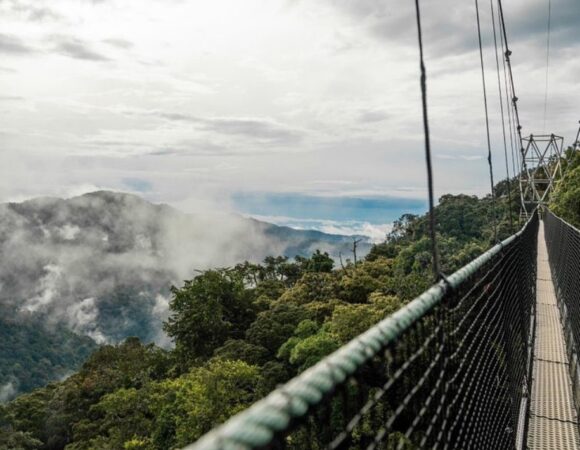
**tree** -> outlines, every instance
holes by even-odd
[[[289,302],[301,305],[312,302],[319,301],[328,301],[337,297],[338,289],[337,283],[338,279],[336,273],[316,272],[306,272],[296,284],[291,288],[286,290],[280,298],[280,302]]]
[[[299,266],[301,272],[305,272],[328,273],[332,272],[334,265],[334,261],[327,252],[322,253],[321,251],[317,249],[310,258],[307,258],[299,256],[295,257],[296,262]]]
[[[42,448],[42,442],[32,436],[32,433],[26,432],[7,430],[0,430],[0,450],[38,450]]]
[[[556,187],[551,196],[550,209],[559,216],[577,227],[580,227],[580,152],[568,148],[566,163],[566,170],[562,179],[556,183]]]
[[[270,309],[259,314],[256,320],[249,328],[246,333],[246,340],[255,345],[263,346],[270,352],[270,356],[274,356],[279,348],[293,333],[298,323],[308,318],[308,311],[295,304],[279,302]]]
[[[182,364],[186,366],[193,364],[197,361],[207,359],[213,354],[214,350],[222,345],[227,339],[235,339],[243,337],[246,329],[255,317],[255,311],[253,307],[251,291],[245,289],[242,277],[234,271],[222,269],[220,270],[208,270],[192,280],[185,282],[184,286],[180,289],[172,287],[173,298],[170,303],[172,314],[164,325],[164,329],[175,342],[176,350]]]
[[[261,381],[261,377],[258,368],[241,361],[214,360],[206,366],[192,369],[189,373],[174,380],[167,380],[159,384],[158,389],[161,401],[155,412],[155,416],[163,419],[156,424],[153,434],[153,441],[158,449],[180,448],[196,440],[203,434],[218,424],[222,423],[232,415],[244,409],[256,400],[257,388]],[[168,440],[167,429],[174,432],[175,439]]]
[[[341,344],[344,344],[351,340],[394,312],[402,306],[401,302],[397,297],[385,295],[378,292],[371,293],[369,304],[348,304],[338,305],[335,309],[329,324],[329,329],[338,339]]]
[[[244,340],[227,340],[223,346],[215,350],[214,355],[215,358],[227,360],[239,360],[247,362],[248,364],[261,365],[267,362],[269,354],[267,349],[260,345],[253,344]]]
[[[120,449],[127,448],[153,450],[149,435],[154,419],[151,407],[151,396],[146,389],[122,388],[102,397],[98,403],[90,407],[91,419],[89,424],[85,421],[77,423],[75,430],[75,442],[71,445],[67,446],[67,450],[80,450],[96,448],[116,448]]]
[[[315,364],[323,358],[339,348],[340,345],[335,336],[322,329],[320,332],[301,341],[295,345],[290,354],[290,363],[298,367],[298,371],[303,371]]]
[[[22,396],[0,407],[0,450],[87,450],[102,449],[139,450],[167,450],[183,447],[301,371],[306,369],[377,323],[428,288],[432,281],[428,216],[403,215],[385,242],[374,247],[370,255],[356,264],[349,263],[341,270],[333,270],[333,263],[328,254],[317,251],[309,258],[269,257],[260,264],[245,262],[232,269],[209,270],[173,289],[172,316],[164,327],[176,343],[176,350],[165,351],[131,337],[119,345],[106,345],[94,352],[77,373],[62,381]],[[491,199],[460,196],[443,196],[437,208],[437,234],[443,272],[449,274],[487,249],[493,238],[492,222],[489,218]],[[558,187],[554,203],[562,206],[562,215],[577,212],[576,194],[568,197],[578,185],[580,161],[569,155],[567,176]],[[294,448],[304,448],[311,436],[305,434],[289,444]],[[504,187],[500,185],[497,211],[506,211]],[[386,439],[389,447],[396,444],[401,435],[395,428]],[[509,232],[509,221],[499,220],[500,235]],[[362,427],[370,429],[373,420],[363,417]],[[332,407],[339,411],[343,400],[338,397]],[[364,436],[353,436],[355,448]],[[401,398],[396,392],[392,401],[394,406]],[[403,387],[413,381],[402,376]],[[38,367],[51,367],[39,361]]]

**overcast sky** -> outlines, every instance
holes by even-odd
[[[391,197],[424,198],[425,184],[414,9],[411,0],[92,0],[0,0],[0,202],[42,195],[67,196],[101,188],[139,192],[147,198],[194,210],[204,200],[226,204],[235,195],[295,194],[299,196]],[[437,193],[485,193],[488,189],[485,134],[474,2],[461,0],[423,0],[423,14]],[[504,2],[522,123],[526,134],[544,132],[543,120],[548,0],[510,0]],[[580,0],[553,0],[547,131],[562,134],[570,144],[578,130],[580,90]],[[505,176],[488,0],[481,2],[496,178]]]

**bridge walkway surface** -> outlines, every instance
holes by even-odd
[[[571,380],[561,319],[548,260],[547,248],[544,236],[544,225],[541,221],[538,238],[537,283],[536,308],[536,323],[533,365],[533,375],[527,443],[529,450],[552,449],[580,449],[580,437],[578,429],[578,419],[574,406]]]

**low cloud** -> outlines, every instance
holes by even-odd
[[[517,2],[510,8],[507,25],[510,38],[531,40],[536,38],[542,46],[546,45],[547,20],[548,16],[548,2],[541,0],[532,0],[524,2]],[[551,44],[554,48],[566,46],[578,46],[578,23],[580,19],[580,3],[576,0],[560,0],[552,4],[551,13]]]
[[[18,101],[25,100],[25,98],[21,96],[2,95],[0,95],[0,101]]]
[[[283,142],[288,144],[300,141],[302,137],[302,133],[284,126],[274,121],[259,119],[233,118],[220,118],[218,119],[212,119],[204,121],[204,125],[215,132],[236,135],[249,136],[272,141]]]
[[[165,120],[175,122],[188,122],[199,126],[207,130],[220,134],[240,136],[247,137],[280,143],[291,144],[299,142],[304,137],[304,132],[290,127],[270,119],[260,118],[232,117],[225,117],[203,118],[185,114],[175,113],[155,112],[153,114]]]
[[[16,384],[13,382],[8,382],[0,386],[0,403],[3,403],[8,401],[12,399],[17,393],[18,392]]]
[[[6,54],[17,55],[23,55],[35,53],[36,49],[24,43],[19,37],[11,35],[5,34],[0,34],[0,53]]]
[[[367,238],[368,242],[376,243],[383,242],[388,232],[392,231],[392,223],[374,224],[367,221],[362,221],[346,220],[344,221],[330,220],[301,219],[282,216],[254,216],[258,219],[281,226],[288,226],[296,229],[311,230],[315,230],[330,234],[348,236],[362,236]]]
[[[477,45],[475,6],[472,2],[458,2],[454,0],[442,0],[435,2],[426,2],[421,6],[423,32],[429,54],[450,56],[454,54],[474,50]],[[336,0],[331,3],[336,10],[350,18],[370,36],[379,40],[411,46],[416,46],[415,10],[412,2],[395,7],[392,3],[373,0]],[[536,41],[540,46],[545,46],[548,11],[548,4],[545,0],[513,1],[503,7],[511,44],[516,40]],[[552,6],[552,46],[577,45],[578,23],[580,16],[580,3],[576,0],[562,0]],[[485,45],[493,45],[493,41],[488,38],[491,27],[491,13],[489,4],[480,3],[480,13]]]
[[[66,200],[55,198],[40,198],[20,203],[0,204],[0,252],[6,262],[0,266],[0,304],[21,311],[22,315],[40,314],[49,326],[64,326],[77,333],[89,336],[99,343],[119,341],[131,335],[166,346],[171,344],[161,328],[169,313],[170,285],[181,286],[184,279],[191,279],[198,271],[214,267],[227,267],[245,260],[259,261],[270,255],[311,253],[318,245],[331,253],[340,243],[334,238],[327,241],[319,241],[291,230],[271,230],[269,225],[228,213],[224,205],[211,202],[201,205],[195,215],[184,214],[168,206],[151,204],[134,195],[101,191]]]
[[[97,318],[98,320],[99,310],[94,298],[86,298],[79,302],[68,306],[66,313],[69,323],[68,325],[77,333],[86,335],[90,337],[99,344],[107,343],[107,338],[99,328]]]
[[[4,5],[6,5],[6,9],[4,13],[8,12],[13,14],[20,19],[32,22],[41,22],[49,20],[52,21],[60,21],[64,19],[63,16],[56,11],[46,6],[38,6],[35,1],[25,0],[4,0]]]
[[[389,114],[384,111],[376,110],[368,110],[360,113],[358,121],[362,123],[371,123],[380,122],[385,120],[389,118]]]
[[[124,185],[131,189],[132,191],[141,192],[141,193],[151,191],[153,187],[152,183],[150,181],[138,178],[124,178],[122,181]]]
[[[77,38],[61,36],[51,38],[55,44],[54,50],[58,53],[68,57],[81,60],[101,62],[110,61],[111,59],[99,52],[93,49],[90,44]]]
[[[35,312],[47,307],[57,298],[59,291],[59,283],[61,280],[63,272],[61,267],[56,264],[48,264],[43,268],[44,274],[38,284],[38,290],[34,296],[25,300],[21,308],[23,310],[29,312]],[[43,229],[45,236],[49,235],[49,232],[45,229]]]
[[[40,22],[48,20],[55,21],[59,21],[63,20],[63,16],[51,9],[46,7],[37,7],[30,5],[20,5],[17,10],[25,15],[27,20],[34,22]]]
[[[456,155],[446,154],[436,154],[436,158],[443,160],[452,160],[471,161],[475,161],[484,159],[484,156],[480,155],[464,155],[460,154]]]
[[[0,73],[11,74],[16,73],[18,72],[14,69],[8,67],[4,67],[0,66]]]
[[[373,0],[337,0],[331,3],[335,9],[350,18],[370,36],[376,39],[409,46],[416,46],[415,13],[413,3],[406,3],[395,7],[392,3]],[[449,8],[442,6],[440,2],[423,5],[423,33],[429,40],[429,47],[435,47],[440,51],[448,51],[452,49],[462,52],[475,46],[475,39],[465,39],[468,32],[473,29],[474,22],[470,19],[474,18],[473,5],[454,2]],[[447,12],[453,8],[453,15]]]
[[[114,47],[124,49],[129,49],[133,48],[134,44],[131,42],[127,40],[119,38],[109,38],[111,39],[107,39],[103,40],[103,42]]]
[[[61,15],[50,9],[45,7],[40,8],[30,8],[28,14],[28,19],[32,21],[38,21],[49,20],[58,21],[64,19]]]

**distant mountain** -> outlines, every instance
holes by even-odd
[[[21,379],[22,370],[14,370],[14,364],[23,363],[36,371],[41,365],[48,378],[62,377],[70,369],[74,369],[90,344],[82,336],[88,336],[98,343],[119,341],[128,336],[137,336],[146,342],[153,341],[160,345],[170,345],[160,326],[168,313],[169,288],[195,276],[196,271],[214,267],[230,266],[245,260],[260,261],[268,255],[309,256],[317,249],[328,252],[336,258],[340,253],[349,256],[353,237],[326,234],[318,231],[300,230],[278,226],[234,215],[215,212],[202,215],[185,214],[169,206],[150,203],[135,195],[105,191],[100,191],[68,199],[38,198],[20,203],[0,204],[0,318],[0,328],[17,330],[16,344],[22,353],[0,352],[0,393],[19,386],[27,389],[34,384]],[[41,347],[33,343],[45,342],[46,353],[26,354],[26,341],[30,338],[35,352]],[[360,257],[369,252],[369,241],[359,244]],[[53,354],[54,346],[63,347],[63,357]],[[76,354],[64,342],[73,343],[72,348],[83,349]],[[36,330],[34,336],[24,330]]]

